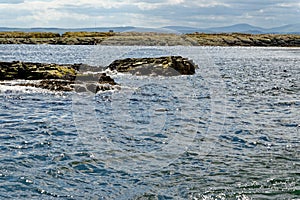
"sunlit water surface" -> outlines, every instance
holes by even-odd
[[[300,198],[300,74],[300,48],[186,47],[117,47],[103,46],[0,45],[0,60],[5,61],[17,60],[34,62],[61,63],[84,63],[97,66],[106,66],[117,58],[177,55],[192,58],[199,68],[194,76],[160,77],[137,77],[129,75],[113,74],[113,78],[121,85],[121,90],[103,92],[96,94],[55,93],[39,89],[0,85],[0,199],[295,199]]]

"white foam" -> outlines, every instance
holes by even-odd
[[[20,93],[48,93],[52,91],[50,91],[45,89],[28,86],[22,86],[19,84],[35,83],[39,81],[27,80],[10,80],[8,81],[0,81],[0,93],[13,93],[11,92]]]

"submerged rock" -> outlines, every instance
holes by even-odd
[[[186,75],[190,75],[194,74],[197,67],[192,61],[186,58],[179,56],[167,56],[169,57],[147,58],[128,58],[120,60],[115,61],[108,66],[108,69],[113,70],[120,72],[128,72],[135,75],[158,75],[167,76]]]

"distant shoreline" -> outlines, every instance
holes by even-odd
[[[270,46],[287,47],[300,47],[300,34],[256,34],[234,33],[200,33],[182,34],[180,35],[168,33],[164,33],[146,32],[142,33],[138,32],[74,32],[67,32],[61,35],[57,33],[45,32],[0,32],[0,44],[40,44],[63,45],[126,45],[131,46],[135,45],[156,46],[174,46],[178,45],[193,46],[259,46],[266,47]]]

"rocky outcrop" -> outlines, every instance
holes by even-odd
[[[116,85],[115,81],[109,76],[102,72],[104,68],[95,67],[82,64],[66,65],[51,64],[41,63],[36,63],[15,61],[13,62],[0,62],[0,80],[13,80],[17,79],[32,80],[37,80],[18,84],[21,86],[28,86],[41,88],[56,91],[74,91],[83,92],[88,91],[96,93],[96,92],[111,89]]]
[[[194,74],[197,67],[191,60],[178,56],[168,56],[170,57],[148,58],[129,58],[115,61],[105,68],[101,67],[95,67],[83,64],[63,65],[42,63],[22,62],[18,61],[8,62],[0,62],[0,84],[8,84],[3,80],[17,80],[15,79],[28,80],[16,84],[22,86],[28,86],[46,89],[54,91],[63,91],[90,92],[97,93],[98,91],[102,91],[114,89],[117,84],[112,78],[102,71],[109,69],[124,73],[128,72],[135,75],[169,76],[184,75],[190,75]]]
[[[300,47],[300,35],[294,34],[253,34],[231,33],[220,33],[216,34],[196,33],[191,34],[186,35],[196,41],[199,45],[204,46],[264,46],[268,47],[268,46],[291,47]]]
[[[136,75],[151,75],[155,76],[159,75],[164,76],[189,75],[194,74],[197,67],[192,61],[186,58],[179,56],[168,56],[170,57],[148,58],[128,58],[120,60],[116,60],[108,66],[108,69],[113,70],[120,72],[127,72]]]
[[[51,79],[60,79],[71,80],[75,78],[76,76],[76,70],[71,66],[66,66],[54,64],[35,63],[25,62],[14,61],[12,62],[1,62],[0,65],[0,80],[26,79],[28,80]]]
[[[107,84],[103,83],[100,81],[87,81],[83,82],[79,81],[74,82],[74,81],[54,79],[47,79],[43,80],[39,80],[34,82],[22,83],[16,85],[22,86],[33,87],[45,89],[52,91],[74,91],[80,93],[85,92],[89,92],[96,93],[100,91],[112,90],[116,84]]]
[[[74,89],[71,85],[75,83],[69,80],[62,80],[56,79],[58,80],[52,79],[43,79],[45,80],[31,81],[33,82],[20,83],[16,85],[22,86],[33,87],[45,89],[53,91],[73,91]]]

